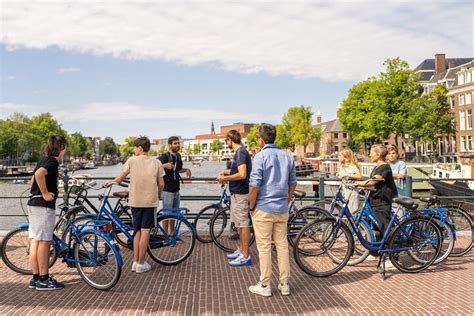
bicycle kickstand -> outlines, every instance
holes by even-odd
[[[385,269],[386,255],[384,252],[380,257],[379,262],[377,268],[379,273],[382,274],[382,277],[384,281],[386,278]]]

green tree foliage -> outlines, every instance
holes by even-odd
[[[87,158],[91,156],[91,151],[92,147],[90,141],[79,132],[75,132],[68,137],[69,146],[68,149],[69,155],[70,155],[76,158]]]
[[[218,153],[223,147],[223,146],[220,140],[216,139],[210,144],[210,148],[212,152]]]
[[[260,125],[258,124],[254,124],[251,129],[247,135],[247,140],[245,146],[246,144],[247,149],[251,150],[255,149],[259,147],[258,138],[258,130]]]
[[[277,134],[275,142],[279,147],[286,149],[291,148],[292,146],[290,139],[290,134],[283,124],[277,124],[276,126]]]
[[[134,146],[133,144],[136,139],[136,137],[134,136],[130,136],[126,138],[125,139],[125,143],[120,146],[120,150],[121,156],[122,157],[126,158],[133,155],[133,150]]]
[[[47,143],[48,137],[52,135],[59,135],[66,136],[66,133],[56,119],[49,113],[43,113],[32,117],[31,119],[27,116],[21,113],[16,113],[4,120],[0,120],[0,155],[5,158],[16,159],[20,163],[24,161],[37,161],[44,152],[44,148]]]
[[[349,94],[342,104],[342,108],[339,112],[339,118],[345,129],[355,142],[370,142],[383,140],[389,137],[392,132],[397,136],[402,136],[410,131],[407,122],[412,104],[418,100],[419,83],[420,77],[415,71],[410,69],[408,63],[398,58],[394,59],[388,59],[384,64],[386,67],[386,71],[377,76],[355,85],[350,89]]]
[[[312,125],[312,113],[309,107],[302,106],[290,107],[282,119],[282,123],[280,129],[282,133],[281,137],[278,141],[286,148],[294,148],[295,145],[303,145],[305,154],[307,145],[317,142],[321,136],[321,129]],[[278,136],[278,130],[277,132],[277,138]]]
[[[437,136],[441,133],[445,133],[449,134],[455,132],[454,121],[454,116],[450,111],[447,96],[447,88],[443,85],[439,85],[430,93],[422,95],[417,101],[413,103],[409,113],[409,117],[407,121],[407,127],[409,130],[409,139],[412,141],[416,140],[428,144],[435,144],[437,140]]]
[[[105,139],[100,141],[99,146],[99,151],[102,156],[107,156],[105,155],[111,156],[115,156],[117,153],[117,149],[116,145],[114,141],[111,137],[106,137]]]
[[[193,147],[193,154],[199,154],[201,152],[201,148],[200,144],[194,144]]]

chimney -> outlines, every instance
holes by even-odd
[[[446,69],[445,58],[445,54],[435,54],[435,74],[438,74],[444,72]]]
[[[322,121],[322,115],[320,111],[318,111],[315,117],[316,121],[316,124],[320,124]]]
[[[448,69],[456,67],[456,62],[453,60],[449,60],[448,63]]]

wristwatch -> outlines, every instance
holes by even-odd
[[[251,208],[249,208],[250,213],[251,212],[255,211],[255,207]]]

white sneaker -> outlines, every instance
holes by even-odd
[[[241,254],[240,250],[238,247],[234,252],[228,255],[227,254],[227,259],[233,260],[238,258]]]
[[[290,288],[288,283],[286,284],[278,284],[278,290],[280,291],[283,296],[287,296],[290,295]]]
[[[145,273],[151,270],[151,265],[145,261],[144,264],[141,264],[137,263],[136,268],[136,273]]]
[[[264,286],[259,282],[257,285],[254,285],[249,287],[249,291],[255,294],[263,296],[268,297],[272,296],[272,294],[270,285]]]
[[[131,271],[134,272],[136,271],[136,267],[138,263],[134,261],[132,264],[132,266]]]
[[[364,260],[369,261],[378,261],[379,259],[380,258],[370,255]]]
[[[390,260],[386,260],[385,263],[385,271],[396,271],[397,269],[392,263]]]

